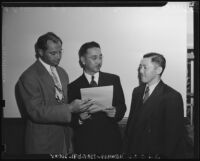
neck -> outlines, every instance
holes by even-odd
[[[84,72],[92,76],[98,72],[92,72],[85,70],[84,71]]]
[[[148,84],[148,86],[154,85],[152,84],[155,84],[160,81],[160,77],[157,77],[155,78],[146,84]]]

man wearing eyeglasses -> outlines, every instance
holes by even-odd
[[[96,155],[105,154],[117,154],[121,153],[122,139],[118,123],[123,117],[125,113],[126,109],[124,95],[119,76],[113,74],[107,73],[100,71],[102,64],[103,57],[100,46],[97,42],[92,41],[83,44],[79,51],[79,61],[80,65],[83,69],[83,74],[69,85],[68,89],[69,93],[69,101],[73,101],[75,99],[79,99],[82,97],[80,91],[81,88],[99,87],[106,86],[113,86],[113,95],[112,106],[108,107],[95,100],[92,105],[87,111],[74,114],[73,120],[72,124],[74,128],[74,152],[80,154],[98,154]]]
[[[62,40],[58,36],[51,32],[49,32],[39,37],[35,45],[36,58],[36,62],[29,67],[20,77],[16,85],[16,97],[19,108],[23,111],[22,116],[25,116],[26,121],[25,142],[25,152],[28,154],[67,154],[71,152],[71,144],[69,136],[70,129],[68,125],[71,121],[71,113],[74,113],[86,110],[90,106],[90,101],[86,100],[80,100],[76,99],[68,105],[67,86],[69,81],[68,79],[68,75],[64,69],[58,66],[61,59],[62,53]]]

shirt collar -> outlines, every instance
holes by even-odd
[[[84,71],[84,74],[89,83],[91,82],[92,78],[93,77]],[[99,72],[98,72],[94,74],[94,79],[97,84],[98,84],[99,78]]]
[[[39,59],[39,60],[49,73],[51,74],[51,72],[50,65],[46,63],[40,58]]]
[[[160,80],[159,81],[149,86],[149,95],[150,95],[158,84],[159,84]],[[145,90],[146,88],[146,87],[149,85],[146,84]]]

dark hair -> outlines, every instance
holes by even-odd
[[[162,74],[164,71],[166,65],[166,61],[163,55],[159,54],[160,53],[150,52],[152,53],[148,53],[143,56],[143,58],[151,58],[151,61],[157,64],[161,67],[162,67],[162,71],[160,75],[162,75]]]
[[[83,44],[80,48],[78,53],[79,55],[79,63],[82,68],[85,66],[83,65],[80,58],[86,54],[87,53],[87,49],[95,47],[100,48],[100,46],[97,42],[91,41],[92,42],[87,42]]]
[[[62,40],[56,35],[52,32],[47,32],[47,33],[41,36],[40,36],[35,44],[35,51],[36,55],[35,56],[37,60],[40,56],[39,52],[37,51],[40,49],[44,51],[47,49],[47,41],[50,40],[54,42],[55,43],[56,43],[60,42],[62,45]]]

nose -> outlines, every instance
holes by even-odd
[[[61,55],[62,57],[61,53],[58,52],[56,55],[57,60],[58,59],[61,59]]]
[[[102,61],[98,58],[95,60],[95,65],[100,65]]]
[[[144,71],[143,67],[139,67],[139,72],[141,75]]]

